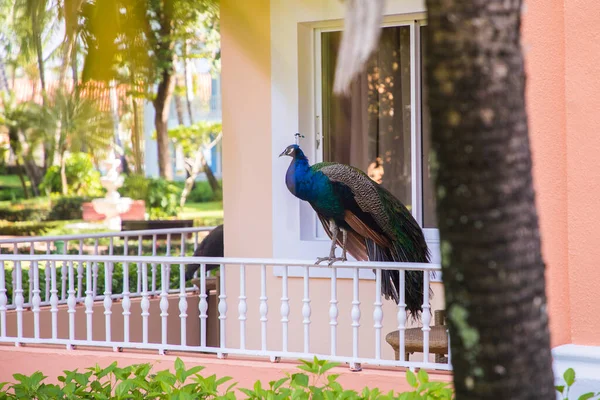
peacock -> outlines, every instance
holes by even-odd
[[[317,264],[327,261],[330,266],[336,261],[346,261],[347,252],[360,261],[430,262],[430,254],[421,228],[409,211],[398,199],[382,186],[374,181],[358,168],[333,162],[323,162],[311,165],[299,145],[294,144],[287,147],[279,156],[288,156],[292,158],[285,178],[286,186],[294,196],[309,203],[316,212],[325,230],[332,241],[329,256],[317,258]],[[422,310],[423,294],[423,271],[407,271],[405,285],[405,300],[407,309],[413,318],[417,318]],[[398,305],[399,270],[382,270],[382,293],[386,299],[392,298]],[[335,257],[335,250],[338,243],[342,249],[341,257]]]

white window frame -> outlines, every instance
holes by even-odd
[[[290,26],[279,21],[289,22],[293,17],[282,17],[282,12],[288,12],[289,8],[283,9],[283,1],[276,1],[271,4],[280,4],[276,13],[272,8],[272,15],[278,14],[278,21],[272,20],[272,84],[274,153],[279,154],[285,145],[293,141],[292,125],[296,120],[297,128],[305,137],[300,142],[311,163],[322,161],[322,148],[316,150],[316,139],[322,140],[321,104],[322,98],[321,87],[320,32],[339,31],[343,29],[343,20],[324,15],[321,19],[300,16],[296,19],[297,59],[292,61],[290,53],[283,54],[282,49],[289,46],[291,35]],[[273,162],[274,198],[274,233],[273,256],[284,258],[315,258],[329,252],[330,240],[324,233],[313,210],[307,203],[294,198],[283,186],[283,177],[289,161],[284,162],[280,159]],[[417,0],[390,2],[392,10],[399,9],[399,14],[385,16],[382,26],[411,26],[411,136],[411,168],[412,180],[412,212],[418,222],[422,225],[422,145],[420,89],[420,27],[425,24],[425,12],[410,13],[404,10],[411,7],[418,9]],[[438,229],[423,229],[432,257],[432,262],[440,262]],[[330,270],[322,268],[310,268],[309,277],[330,277]],[[290,267],[289,276],[303,277],[303,268]],[[338,269],[338,278],[352,278],[352,270]],[[374,279],[373,272],[364,270],[359,276],[363,279]],[[291,86],[291,71],[296,73],[297,86]],[[283,276],[283,268],[274,268],[274,276]],[[296,89],[297,103],[291,97]],[[297,69],[292,67],[295,61]]]

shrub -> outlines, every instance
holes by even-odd
[[[179,209],[179,200],[182,189],[177,183],[168,181],[161,178],[148,178],[137,175],[126,177],[123,187],[120,190],[121,195],[127,197],[138,200],[144,200],[150,219],[155,219],[176,216]]]
[[[66,164],[65,169],[68,187],[67,191],[68,195],[98,197],[102,196],[104,192],[100,179],[100,172],[95,169],[89,154],[85,153],[71,153],[66,160]],[[40,191],[48,194],[55,193],[62,193],[62,186],[60,174],[60,166],[52,166],[47,171],[40,185]]]
[[[201,202],[218,201],[222,201],[222,190],[220,190],[215,194],[207,181],[197,181],[194,188],[188,196],[187,200],[190,202],[194,202],[196,203]]]
[[[58,226],[58,223],[45,221],[40,222],[32,221],[22,221],[16,222],[0,221],[0,234],[8,236],[39,236],[44,234],[48,231]]]
[[[82,203],[91,201],[91,198],[74,196],[69,197],[54,197],[51,202],[51,210],[48,216],[48,220],[56,221],[61,220],[80,220],[83,218]]]
[[[30,376],[15,373],[13,376],[17,383],[0,385],[0,398],[11,399],[191,399],[236,399],[236,394],[251,399],[374,399],[452,399],[452,391],[446,383],[430,382],[427,374],[423,369],[416,375],[407,371],[407,379],[415,391],[403,393],[383,393],[378,389],[365,388],[361,393],[343,388],[337,381],[337,375],[326,373],[338,365],[323,360],[303,361],[299,368],[305,372],[289,374],[276,381],[271,381],[265,388],[259,380],[250,388],[240,388],[235,390],[236,383],[229,383],[232,377],[202,376],[203,366],[198,366],[187,369],[181,359],[177,357],[174,367],[174,373],[168,370],[151,373],[152,367],[149,363],[119,368],[116,362],[105,368],[95,367],[87,368],[86,372],[66,371],[58,378],[59,384],[44,384],[45,376],[39,371]]]
[[[0,207],[0,220],[15,222],[20,221],[32,221],[37,222],[45,220],[48,216],[50,212],[50,208],[48,203],[43,203],[39,204],[33,204],[29,205],[23,204],[13,205]]]

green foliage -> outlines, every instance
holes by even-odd
[[[195,203],[199,203],[215,201],[222,201],[222,191],[214,193],[207,181],[197,181],[194,188],[188,196],[187,201]],[[220,185],[222,183],[219,181]]]
[[[90,202],[92,199],[88,197],[74,196],[65,197],[61,196],[52,198],[52,204],[50,213],[48,216],[48,220],[56,221],[63,220],[81,220],[83,217],[83,213],[82,206],[84,202]]]
[[[565,382],[565,385],[559,385],[555,387],[556,391],[560,393],[560,397],[564,400],[568,400],[569,392],[575,382],[576,376],[575,372],[572,368],[568,368],[563,374],[563,378]],[[593,392],[589,392],[579,396],[578,399],[579,400],[600,399],[600,392],[595,393]]]
[[[402,393],[389,392],[384,394],[378,389],[366,388],[359,393],[353,390],[344,389],[337,381],[338,374],[326,374],[338,364],[321,360],[303,361],[299,368],[305,372],[289,374],[264,386],[259,380],[250,388],[240,388],[236,390],[237,383],[231,383],[232,377],[204,376],[200,374],[204,368],[201,365],[187,369],[181,358],[176,358],[172,372],[165,369],[152,374],[152,366],[147,363],[119,368],[116,361],[104,369],[97,365],[82,372],[76,371],[66,371],[58,378],[59,384],[44,384],[45,377],[40,371],[28,376],[13,374],[16,383],[0,385],[0,399],[107,399],[236,399],[240,394],[249,399],[281,400],[292,399],[304,400],[341,399],[355,400],[398,399],[406,400],[417,399],[451,399],[452,391],[446,383],[433,383],[428,381],[427,373],[423,371],[416,376],[412,374],[414,391]]]
[[[146,178],[138,175],[134,175],[126,178],[122,187],[119,191],[124,196],[139,200],[144,200],[150,219],[155,219],[176,216],[179,209],[179,198],[182,189],[177,183],[171,182],[161,178]]]
[[[23,221],[38,222],[46,220],[50,212],[50,208],[48,203],[28,204],[18,203],[20,204],[15,204],[0,206],[0,220],[15,222]]]
[[[39,222],[33,221],[22,221],[16,222],[0,221],[0,234],[8,236],[40,236],[59,225],[52,221],[43,221]]]
[[[100,179],[100,172],[95,169],[90,155],[85,153],[78,152],[72,153],[66,158],[66,166],[65,170],[67,178],[68,187],[67,191],[68,195],[98,197],[102,196],[104,192]],[[40,185],[40,191],[49,194],[62,192],[62,187],[60,173],[60,166],[51,166],[47,171]]]
[[[222,127],[221,123],[203,121],[187,126],[181,125],[171,129],[169,129],[169,138],[178,145],[182,147],[183,152],[186,157],[193,157],[196,151],[206,145],[207,145],[219,135],[222,131]]]

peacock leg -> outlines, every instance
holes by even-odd
[[[317,258],[315,265],[317,265],[324,261],[328,261],[330,266],[335,260],[336,262],[335,251],[337,243],[337,238],[339,234],[339,228],[335,222],[332,219],[330,222],[330,227],[332,234],[332,241],[331,246],[330,253],[328,257],[321,257]]]
[[[346,250],[347,240],[348,234],[346,229],[341,229],[342,231],[342,250],[341,261],[347,261]]]

